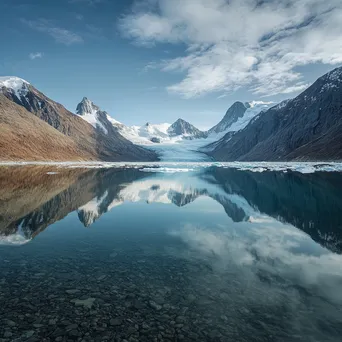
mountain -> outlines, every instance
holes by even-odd
[[[208,133],[201,131],[194,126],[188,122],[182,119],[179,119],[173,123],[167,130],[168,134],[172,137],[181,136],[186,139],[193,139],[206,138]]]
[[[243,103],[238,101],[233,104],[227,111],[223,119],[216,125],[208,131],[208,135],[211,139],[218,137],[214,141],[199,149],[203,152],[209,152],[219,148],[222,146],[225,146],[235,133],[243,129],[254,119],[262,112],[263,112],[270,108],[275,103],[271,102],[255,101]]]
[[[208,131],[209,134],[213,134],[217,133],[238,131],[244,128],[253,118],[257,116],[260,112],[265,111],[271,107],[275,103],[271,102],[255,101],[243,103],[237,100],[228,110],[222,120]]]
[[[89,123],[95,128],[102,130],[103,133],[108,134],[108,125],[113,126],[120,127],[124,125],[110,117],[108,113],[100,110],[101,109],[88,99],[89,98],[84,97],[81,102],[77,105],[76,114],[80,116]]]
[[[55,102],[46,96],[26,81],[16,77],[0,77],[1,110],[0,114],[2,151],[1,157],[5,159],[48,160],[94,160],[117,161],[145,161],[158,160],[155,153],[134,145],[119,134],[117,130],[109,120],[102,113],[100,121],[103,125],[102,129],[95,128],[80,116],[70,112],[60,104]],[[44,137],[47,133],[49,140],[44,145]],[[11,151],[7,152],[6,146],[11,146]],[[17,119],[12,122],[12,117]]]
[[[216,125],[209,130],[209,134],[214,133],[220,133],[227,130],[230,126],[240,118],[243,117],[244,114],[249,107],[249,104],[240,102],[238,101],[233,104],[227,111],[225,115],[221,121]]]
[[[72,138],[65,135],[34,115],[23,107],[15,103],[0,93],[0,155],[2,160],[53,160],[57,161],[70,160],[90,160],[95,159],[91,152],[84,149],[80,149]]]
[[[295,98],[281,103],[258,115],[242,130],[236,133],[209,153],[217,160],[226,161],[238,160],[245,161],[252,161],[263,160],[267,161],[286,160],[342,160],[342,66],[328,73],[320,78],[311,86]]]

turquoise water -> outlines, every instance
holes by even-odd
[[[341,173],[254,172],[212,167],[186,172],[146,172],[135,169],[70,170],[52,167],[46,168],[23,167],[0,169],[1,190],[0,198],[0,340],[9,341],[339,341],[342,333],[342,243],[342,203],[340,196],[342,177]]]

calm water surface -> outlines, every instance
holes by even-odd
[[[253,172],[211,167],[191,172],[177,173],[146,172],[135,169],[63,169],[52,167],[1,167],[0,176],[0,341],[334,341],[341,341],[342,331],[342,173],[303,174],[295,172]]]

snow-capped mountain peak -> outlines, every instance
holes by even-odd
[[[76,112],[76,114],[80,116],[80,117],[96,128],[100,128],[107,135],[108,131],[101,121],[100,118],[100,114],[102,113],[99,107],[97,106],[91,101],[86,97],[84,97],[81,102],[77,105]],[[105,113],[106,117],[107,116],[109,115]]]
[[[168,134],[172,137],[177,136],[182,136],[191,138],[204,138],[206,137],[206,133],[201,131],[194,126],[188,122],[180,118],[174,122],[167,130]]]
[[[101,109],[97,106],[91,101],[86,97],[83,97],[82,101],[77,105],[76,112],[77,114],[82,116],[87,115],[94,115]]]
[[[219,123],[209,130],[209,134],[221,134],[240,130],[244,128],[252,119],[262,111],[269,109],[269,108],[275,104],[273,102],[255,101],[247,102],[243,103],[239,101],[237,101],[228,109],[223,119]]]
[[[0,77],[0,90],[4,87],[6,88],[20,100],[21,98],[26,96],[29,90],[28,86],[30,85],[28,82],[18,77],[12,76],[3,76],[5,77]]]

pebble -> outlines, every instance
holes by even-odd
[[[150,300],[149,303],[150,307],[152,307],[154,309],[158,311],[162,309],[162,306],[158,304],[152,300]]]
[[[7,320],[7,325],[11,326],[12,327],[16,326],[16,323],[15,322],[11,320]]]
[[[122,319],[120,318],[115,318],[110,320],[110,325],[115,326],[120,326],[122,323]]]

